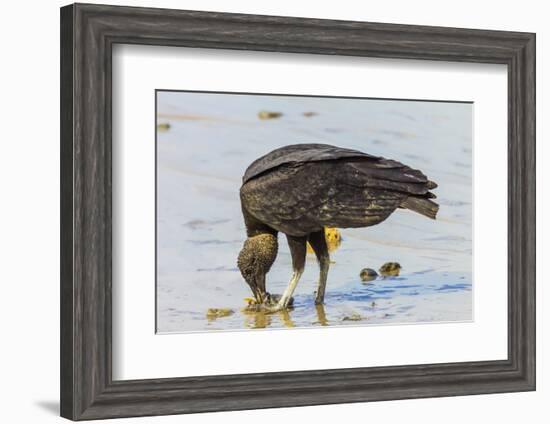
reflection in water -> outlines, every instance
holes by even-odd
[[[327,319],[325,310],[324,305],[320,304],[316,304],[315,306],[317,317],[317,321],[314,323],[318,323],[322,326],[328,326],[328,319]]]
[[[245,327],[250,328],[258,329],[270,327],[273,322],[278,320],[284,327],[291,328],[296,327],[291,317],[292,309],[280,311],[273,313],[258,309],[256,310],[249,308],[243,308],[241,311],[245,318]]]
[[[208,308],[206,317],[209,324],[217,324],[211,329],[238,328],[260,329],[267,328],[289,328],[309,326],[356,325],[388,323],[404,317],[414,317],[420,322],[440,321],[434,309],[448,317],[455,317],[455,321],[465,321],[462,304],[470,300],[472,284],[465,281],[468,275],[446,272],[436,272],[432,270],[422,270],[408,275],[379,277],[373,281],[366,283],[358,279],[327,292],[325,304],[319,305],[315,304],[313,294],[297,295],[294,299],[293,307],[285,311],[270,312],[255,306],[253,298],[244,298],[252,304],[235,310],[228,308]],[[171,314],[177,316],[186,312],[171,308]],[[455,281],[448,284],[444,281]]]
[[[288,328],[296,327],[295,326],[295,325],[291,318],[289,310],[284,310],[279,312],[278,313],[278,314],[283,323],[284,326]]]
[[[246,308],[244,308],[240,311],[244,314],[245,319],[244,323],[246,328],[266,328],[270,326],[272,321],[272,315],[260,310],[256,311]]]
[[[294,310],[293,308],[273,313],[267,312],[264,310],[255,310],[248,308],[243,308],[241,311],[245,318],[245,326],[248,328],[266,328],[270,326],[274,320],[279,320],[285,328],[294,328],[296,325],[292,318]],[[326,314],[324,305],[315,304],[315,308],[317,319],[313,324],[318,324],[322,326],[328,326],[328,320]]]

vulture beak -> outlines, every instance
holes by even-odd
[[[245,279],[252,291],[254,298],[255,303],[258,305],[261,305],[268,300],[268,294],[266,293],[265,284],[265,274],[259,274],[257,275],[249,276]]]
[[[256,275],[254,279],[255,283],[255,287],[253,291],[257,304],[263,304],[267,299],[267,295],[265,285],[265,274],[258,274],[260,275]]]

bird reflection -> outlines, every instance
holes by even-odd
[[[325,308],[323,304],[317,304],[315,305],[317,317],[317,322],[315,322],[319,324],[322,326],[328,326],[328,320],[326,316]]]
[[[280,324],[287,328],[293,328],[297,326],[292,318],[292,315],[295,309],[287,309],[278,311],[274,313],[271,311],[263,309],[242,308],[242,312],[245,318],[244,323],[246,327],[255,329],[268,328],[274,323],[276,327],[277,317]],[[325,306],[321,304],[314,305],[317,319],[314,323],[323,326],[329,326],[329,321],[326,315]]]

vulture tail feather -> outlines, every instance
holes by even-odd
[[[432,219],[436,219],[436,216],[439,208],[438,204],[426,198],[422,197],[416,197],[410,196],[400,203],[400,207],[411,210]]]

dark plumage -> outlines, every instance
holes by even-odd
[[[436,197],[428,190],[436,188],[436,184],[428,179],[421,171],[413,169],[399,162],[353,150],[322,144],[298,144],[277,149],[253,162],[245,172],[240,193],[242,209],[249,239],[264,235],[275,237],[279,231],[287,235],[293,261],[294,276],[278,304],[277,309],[285,308],[300,277],[305,263],[306,241],[310,242],[320,263],[321,273],[316,300],[319,304],[323,301],[329,260],[323,227],[353,228],[373,226],[383,221],[397,208],[409,209],[435,220],[439,205],[429,199]],[[247,241],[239,258],[239,267],[245,279],[251,287],[258,301],[265,300],[265,277],[278,251],[256,251],[251,248],[253,242]],[[254,277],[249,271],[255,266]],[[262,267],[256,264],[270,264]]]

